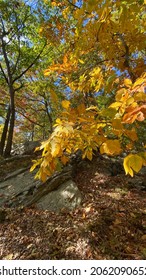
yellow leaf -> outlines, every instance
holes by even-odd
[[[92,160],[92,156],[93,152],[92,154],[92,148],[87,147],[83,153],[82,157],[83,159],[87,157],[89,160]]]
[[[69,8],[70,7],[68,7],[64,9],[62,13],[62,14],[66,20],[68,18]]]
[[[108,8],[106,6],[103,10],[103,11],[100,18],[100,22],[105,22],[108,14]]]
[[[31,166],[30,171],[31,172],[35,169],[37,165],[35,164]]]
[[[62,103],[62,107],[66,109],[68,109],[70,105],[70,101],[66,100],[63,100]]]
[[[49,141],[47,140],[45,141],[44,141],[41,143],[40,150],[44,149],[49,143]]]
[[[90,160],[92,160],[92,151],[88,150],[86,154],[87,158]]]
[[[116,102],[112,103],[109,107],[110,108],[117,108],[117,109],[123,104],[120,102]]]
[[[44,76],[46,76],[50,75],[51,71],[50,69],[46,69],[44,72]]]
[[[141,84],[146,82],[146,77],[141,77],[137,79],[134,84],[133,87],[134,88],[139,85],[141,85]]]
[[[45,157],[41,165],[41,167],[46,168],[48,166],[50,158],[48,160],[48,157]]]
[[[97,111],[98,110],[97,106],[93,106],[93,105],[89,107],[86,109],[86,111],[95,110]]]
[[[114,118],[117,112],[115,108],[106,108],[108,109],[103,109],[100,113],[101,115],[106,117],[113,118]]]
[[[121,130],[123,129],[123,126],[121,122],[121,119],[114,119],[112,122],[112,126],[114,129]]]
[[[134,96],[135,101],[141,101],[146,102],[146,94],[143,92],[137,92]]]
[[[129,79],[124,79],[124,85],[129,88],[130,87],[132,86],[132,81]]]
[[[135,98],[131,97],[127,99],[126,104],[127,105],[129,106],[130,105],[134,103],[134,99]]]
[[[51,148],[51,153],[52,157],[57,157],[59,154],[61,150],[61,148],[60,143],[58,143],[54,141],[52,141],[51,146],[52,150]]]
[[[139,172],[142,167],[143,161],[142,157],[138,156],[140,155],[132,154],[130,154],[126,157],[125,157],[123,165],[126,173],[127,174],[129,173],[133,178],[133,171],[138,172]]]
[[[99,77],[99,73],[101,72],[101,68],[99,67],[98,67],[94,69],[90,72],[90,76],[97,77],[95,78]]]
[[[39,165],[41,164],[42,160],[43,159],[38,159],[40,160],[33,160],[31,161],[35,163],[31,166],[30,171],[31,172]]]
[[[109,155],[116,155],[120,154],[121,150],[120,144],[119,140],[108,140],[102,144],[100,148],[100,150],[101,154],[105,153]]]
[[[40,179],[40,168],[39,170],[36,174],[34,178],[36,179]]]
[[[53,126],[57,126],[58,124],[61,125],[62,123],[61,119],[59,118],[56,119],[56,124]]]
[[[125,88],[121,88],[123,89],[118,90],[116,96],[116,101],[120,101],[122,98],[126,93],[126,89]]]
[[[44,31],[44,27],[40,27],[39,32],[40,34]]]
[[[79,62],[82,64],[84,64],[84,61],[80,59],[79,58]]]
[[[35,152],[40,150],[40,146],[35,148]]]

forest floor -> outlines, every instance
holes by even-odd
[[[32,208],[26,208],[20,207],[16,209],[5,208],[7,214],[6,218],[0,225],[0,259],[25,260],[43,259],[52,260],[61,259],[70,260],[74,259],[85,260],[93,259],[98,260],[113,260],[132,259],[137,260],[146,259],[146,189],[139,189],[138,182],[146,181],[146,174],[137,175],[132,179],[123,173],[112,176],[105,172],[106,160],[96,159],[95,159],[78,170],[74,179],[82,194],[83,198],[81,206],[71,212],[64,209],[59,213],[38,210],[34,207]],[[15,169],[17,165],[7,164],[5,169],[1,170],[0,176],[3,176],[3,172],[11,171]],[[25,167],[30,161],[26,160],[20,164]]]

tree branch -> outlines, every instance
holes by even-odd
[[[116,33],[115,36],[118,36],[122,43],[125,49],[125,52],[124,56],[125,58],[124,65],[127,69],[130,77],[133,83],[136,79],[136,78],[134,74],[131,70],[130,63],[130,55],[129,48],[124,39],[123,35],[119,33]]]
[[[46,45],[46,43],[45,43],[41,51],[40,52],[30,65],[23,71],[22,72],[22,73],[15,78],[13,79],[12,83],[13,83],[22,77],[35,63],[40,57]]]
[[[49,112],[48,108],[48,104],[46,100],[45,101],[45,105],[46,113],[48,117],[50,124],[50,128],[51,134],[53,131],[53,121],[50,113]]]
[[[5,79],[7,84],[8,84],[8,80],[6,76],[2,66],[0,62],[0,68],[4,77],[4,79]]]
[[[7,53],[5,47],[5,43],[3,39],[3,35],[1,38],[2,44],[2,50],[4,57],[6,65],[8,76],[8,78],[6,78],[6,76],[2,67],[1,65],[1,69],[3,70],[2,72],[7,83],[8,84],[12,83],[11,82],[12,77],[11,74],[9,61],[7,55]],[[6,33],[4,24],[2,19],[1,17],[2,29],[3,32],[1,33],[4,34]]]
[[[21,52],[20,43],[20,37],[19,30],[18,25],[19,27],[17,15],[15,12],[16,25],[17,27],[17,31],[18,45],[19,43],[18,48],[18,55],[16,59],[16,61],[13,68],[12,75],[14,74],[17,68],[17,66],[19,62]]]
[[[80,7],[79,7],[68,0],[66,1],[75,8],[80,9]]]
[[[22,83],[20,86],[13,90],[15,91],[15,92],[21,89],[24,85]]]
[[[31,13],[26,13],[24,18],[22,22],[20,22],[22,23],[17,25],[17,32],[20,34],[18,35],[22,35],[22,30],[24,29],[24,25],[27,19],[30,17]],[[9,44],[12,40],[15,35],[16,37],[16,32],[12,33],[12,34],[9,40],[6,44]],[[16,12],[16,11],[13,10],[15,14],[15,18],[17,13]],[[12,30],[11,28],[10,32]],[[19,28],[18,26],[19,25]]]
[[[34,125],[38,125],[38,126],[43,128],[44,126],[37,122],[31,119],[22,112],[17,109],[17,113],[21,115],[31,123],[36,124]]]
[[[76,5],[71,2],[69,1],[71,0],[67,0],[68,3],[76,9],[80,9],[80,7]],[[91,14],[89,12],[85,10],[85,14]]]

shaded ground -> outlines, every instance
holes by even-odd
[[[111,176],[107,168],[108,162],[104,159],[94,159],[94,161],[86,164],[79,169],[74,179],[82,193],[83,197],[82,205],[77,209],[73,211],[67,211],[63,209],[59,214],[46,211],[39,211],[34,208],[28,208],[6,209],[6,219],[0,225],[0,259],[146,259],[146,189],[140,187],[146,180],[146,174],[142,174],[138,175],[132,179],[122,173],[115,176]],[[10,172],[16,168],[9,163],[6,168],[1,171],[1,176],[10,169]],[[29,163],[29,160],[22,162],[22,167]]]

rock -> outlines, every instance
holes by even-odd
[[[17,161],[18,159],[18,161],[22,159],[25,159],[23,160],[31,158],[33,156],[29,155],[14,155],[14,156],[7,158],[1,160],[0,162],[0,166],[1,166],[8,163],[12,162],[16,160]]]
[[[44,183],[39,180],[34,179],[36,172],[39,170],[37,169],[30,173],[28,168],[24,168],[18,169],[8,174],[0,183],[0,207],[17,207],[19,206],[30,207],[34,205],[39,208],[46,210],[57,211],[62,208],[72,209],[81,203],[81,195],[76,185],[72,180],[72,166],[67,166],[60,172],[56,172]]]
[[[26,155],[30,155],[33,154],[34,151],[36,147],[40,146],[41,142],[39,141],[25,141],[24,143],[14,144],[11,152],[11,155],[24,155],[22,154]]]
[[[54,212],[58,212],[63,208],[65,208],[71,210],[75,208],[80,205],[81,201],[81,194],[76,184],[71,180],[70,180],[66,182],[65,182],[58,187],[58,189],[49,193],[44,197],[37,202],[36,205],[39,209],[46,209]]]
[[[27,154],[33,154],[34,150],[38,147],[39,147],[41,143],[39,142],[41,141],[26,141],[24,144],[24,152],[22,153]]]
[[[17,144],[13,144],[12,148],[11,153],[12,156],[21,155],[24,153],[24,143],[21,143]]]
[[[2,207],[5,205],[9,207],[19,205],[21,201],[23,201],[26,197],[27,192],[29,192],[30,188],[34,187],[35,190],[36,186],[36,183],[37,185],[38,181],[34,179],[34,178],[36,171],[30,173],[28,169],[26,170],[18,169],[15,173],[13,172],[7,175],[7,179],[6,177],[1,183],[0,181],[0,207]]]
[[[10,174],[5,177],[4,180],[4,181],[10,179],[19,175],[22,173],[24,173],[27,169],[28,171],[29,167],[25,168],[21,168],[17,170],[16,170]]]

